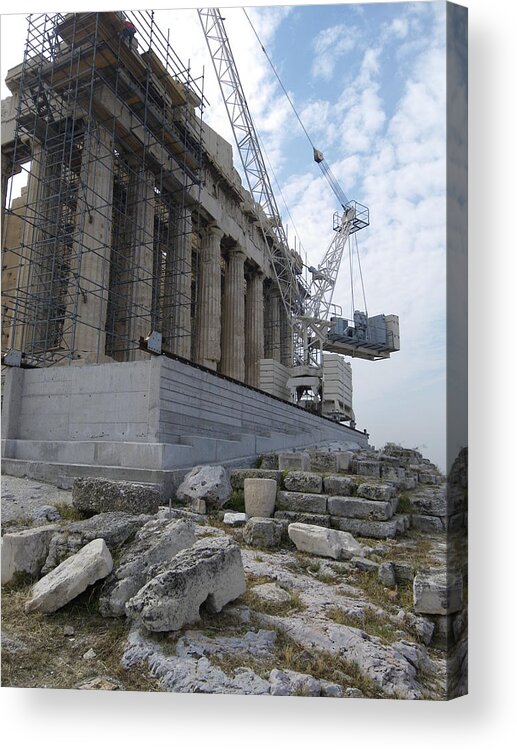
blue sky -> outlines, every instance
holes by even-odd
[[[322,151],[346,194],[370,207],[371,226],[358,235],[369,315],[394,313],[400,316],[402,350],[387,361],[374,363],[353,359],[354,403],[358,426],[371,432],[371,442],[379,447],[389,440],[418,448],[445,469],[445,2],[357,4],[249,8],[249,14],[315,144]],[[293,236],[294,228],[310,264],[318,264],[332,238],[332,215],[339,205],[312,158],[312,151],[281,90],[241,8],[224,8],[226,26],[254,121],[291,213],[288,218],[279,194],[276,199]],[[205,72],[205,93],[210,103],[205,120],[233,144],[233,139],[195,10],[156,11],[159,25],[171,29],[171,42],[182,59],[190,59],[194,76]],[[351,305],[349,266],[344,258],[334,297],[348,315]],[[14,55],[13,18],[2,17],[2,41],[9,37],[9,49],[1,52],[12,56],[6,68],[22,59],[23,38]]]

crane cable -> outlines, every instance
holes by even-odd
[[[260,46],[277,80],[289,103],[295,115],[313,150],[317,150],[296,109],[294,104],[280,77],[251,20],[245,8],[242,9]],[[366,315],[367,311],[364,283],[357,239],[357,235],[355,232],[355,244],[357,260],[359,268],[361,283]],[[349,237],[349,258],[352,302],[352,307],[355,308],[353,282],[353,261],[352,257],[353,251]],[[288,208],[284,200],[289,216],[291,216]],[[275,175],[275,181],[278,187],[278,182]],[[296,235],[298,233],[295,226]]]
[[[282,82],[271,59],[266,50],[245,8],[242,8],[243,11],[256,37],[258,42],[268,61],[272,69],[274,74],[278,81],[297,119],[313,149],[316,148],[297,111],[292,100]]]

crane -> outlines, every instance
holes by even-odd
[[[290,249],[280,216],[258,139],[221,14],[219,8],[198,8],[198,14],[242,163],[248,187],[253,199],[263,210],[266,221],[260,219],[261,226],[270,262],[292,330],[294,357],[291,384],[293,394],[302,387],[304,378],[308,388],[314,388],[317,378],[321,387],[321,353],[324,349],[367,359],[387,358],[398,346],[390,347],[386,335],[373,343],[368,340],[368,320],[363,313],[354,313],[354,327],[341,318],[331,318],[332,298],[344,249],[351,235],[369,225],[369,210],[355,201],[349,201],[339,185],[322,153],[314,147],[314,160],[318,164],[340,204],[342,210],[334,215],[334,236],[318,268],[311,267],[312,280],[309,288],[303,283],[295,254]],[[398,336],[398,317],[393,327]]]

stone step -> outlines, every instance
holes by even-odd
[[[346,531],[356,535],[378,539],[394,538],[399,533],[403,533],[409,526],[409,517],[405,515],[397,515],[387,521],[374,521],[361,519],[332,516],[330,518],[331,527],[339,530]]]
[[[16,439],[5,441],[2,452],[5,457],[23,460],[54,463],[86,464],[114,466],[135,469],[172,469],[190,465],[193,448],[189,445],[174,443],[150,443],[94,440],[88,441],[53,441]]]
[[[361,519],[376,521],[389,521],[393,515],[393,507],[390,501],[377,501],[364,499],[356,497],[332,496],[328,498],[328,511],[330,515],[342,517]]]

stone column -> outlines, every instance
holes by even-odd
[[[174,227],[166,261],[166,271],[163,320],[163,331],[165,338],[165,347],[172,353],[187,359],[191,359],[191,294],[192,272],[192,224],[190,209],[178,207],[175,211],[171,211],[171,219]]]
[[[28,177],[26,207],[21,234],[21,243],[19,264],[16,283],[17,287],[16,298],[13,312],[12,343],[13,348],[17,350],[23,350],[34,326],[33,313],[29,295],[31,279],[31,269],[37,262],[37,257],[32,251],[38,235],[38,227],[40,223],[42,194],[43,190],[42,178],[45,170],[45,156],[44,151],[40,144],[34,143],[31,164]]]
[[[149,354],[137,348],[140,337],[148,335],[151,330],[151,317],[153,282],[154,213],[155,209],[154,187],[155,182],[153,173],[141,168],[134,174],[134,184],[135,226],[133,252],[133,257],[131,261],[131,283],[130,296],[131,304],[128,335],[131,349],[128,359],[133,360],[149,358]]]
[[[289,318],[281,299],[280,301],[280,324],[279,328],[280,334],[280,360],[283,365],[287,367],[293,367],[293,333]]]
[[[237,244],[229,253],[225,279],[225,290],[223,306],[221,365],[221,373],[241,381],[245,381],[245,356],[244,305],[245,287],[244,270],[245,254]]]
[[[268,323],[267,327],[268,347],[268,352],[269,358],[273,359],[279,362],[281,361],[281,347],[280,324],[280,310],[282,302],[279,290],[275,287],[271,287],[268,296]]]
[[[213,223],[207,229],[202,241],[200,256],[198,290],[198,305],[197,314],[198,330],[195,357],[196,362],[215,371],[221,358],[221,282],[220,245],[223,235],[223,231]]]
[[[113,145],[111,133],[101,127],[95,127],[85,135],[76,213],[76,238],[73,248],[73,253],[78,262],[79,280],[72,279],[72,298],[70,314],[76,316],[75,335],[70,343],[73,353],[88,361],[96,362],[104,358],[106,339],[106,318],[110,271],[113,198]]]
[[[260,361],[264,356],[264,299],[263,288],[264,274],[261,270],[251,273],[247,285],[245,320],[245,327],[246,339],[245,348],[246,382],[256,388],[260,388]]]

